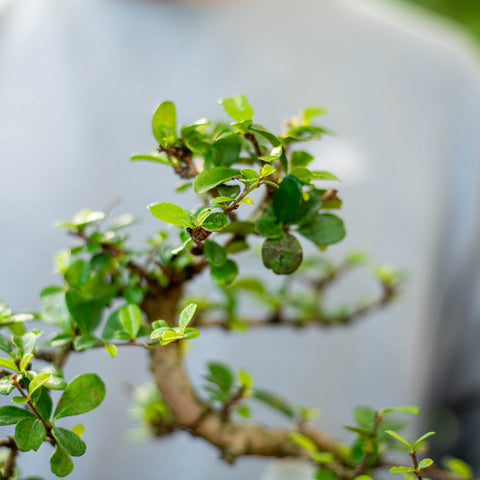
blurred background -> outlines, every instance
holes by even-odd
[[[476,1],[338,0],[143,1],[137,0],[3,0],[0,4],[0,266],[0,298],[17,311],[39,309],[39,289],[61,281],[53,272],[53,254],[73,241],[54,227],[54,220],[65,220],[84,207],[134,213],[143,221],[132,229],[133,246],[160,227],[145,209],[151,202],[174,199],[177,180],[160,165],[131,163],[128,156],[155,148],[149,124],[155,105],[167,99],[175,101],[181,122],[192,122],[201,117],[225,118],[216,99],[244,92],[255,110],[255,120],[279,132],[283,120],[309,104],[328,108],[323,124],[335,133],[312,147],[319,168],[333,171],[343,182],[338,186],[345,205],[341,213],[348,230],[346,242],[328,249],[327,255],[336,260],[352,248],[366,250],[376,262],[390,262],[409,273],[408,292],[400,303],[348,329],[299,333],[258,330],[245,337],[209,331],[193,347],[187,362],[194,382],[200,384],[207,360],[220,360],[252,372],[257,385],[278,392],[291,401],[322,410],[315,423],[348,443],[352,438],[341,426],[351,421],[351,408],[357,404],[380,408],[405,404],[421,405],[424,414],[416,427],[436,430],[435,455],[450,453],[479,467],[480,427],[479,320],[480,200],[480,58],[478,52],[480,7]],[[242,459],[233,467],[223,464],[214,448],[185,434],[131,444],[126,432],[136,424],[128,415],[129,389],[150,379],[145,352],[122,351],[115,360],[100,352],[80,354],[68,361],[66,378],[88,371],[98,372],[107,383],[107,397],[102,406],[85,417],[87,456],[77,459],[71,478],[165,478],[210,480],[304,478],[298,468],[256,459]],[[19,461],[25,474],[49,477],[49,445],[43,445],[38,454],[22,454]],[[362,274],[339,284],[331,304],[355,299],[373,287]],[[175,201],[191,209],[197,200],[190,193]],[[258,274],[273,282],[275,278],[258,266]],[[265,421],[282,424],[275,416]]]

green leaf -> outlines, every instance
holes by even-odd
[[[22,405],[27,403],[28,401],[28,399],[22,396],[15,396],[11,398],[11,402],[18,405],[20,404]]]
[[[399,466],[397,467],[391,467],[389,470],[390,473],[404,473],[415,472],[415,469],[411,467]]]
[[[105,385],[98,375],[91,373],[87,373],[78,376],[69,383],[59,401],[56,407],[53,418],[56,419],[88,412],[97,407],[103,400],[105,396]]]
[[[279,224],[275,217],[271,216],[261,216],[255,223],[255,231],[263,237],[270,238],[280,238],[283,234],[283,229],[281,224]]]
[[[49,421],[52,412],[53,404],[51,397],[46,389],[39,389],[34,392],[32,396],[32,401],[40,414],[44,420]]]
[[[207,239],[203,244],[203,252],[206,260],[210,265],[220,267],[225,264],[227,258],[227,254],[225,250],[222,246],[215,242],[211,240]]]
[[[460,459],[451,457],[445,457],[442,461],[446,469],[466,479],[470,479],[473,478],[473,472],[471,468],[467,463]]]
[[[117,309],[110,314],[105,325],[101,336],[104,341],[109,341],[114,339],[123,340],[129,340],[129,335],[124,329],[121,323],[120,324],[119,311],[121,309]]]
[[[182,336],[182,339],[190,339],[197,338],[200,334],[200,333],[197,329],[193,328],[186,328]]]
[[[4,336],[0,334],[0,350],[1,350],[10,355],[14,356],[12,348],[10,343],[8,339]]]
[[[406,439],[405,440],[402,436],[395,432],[391,430],[386,430],[385,433],[386,433],[397,440],[404,444],[404,445],[408,447],[409,450],[413,450],[413,448]]]
[[[325,180],[329,181],[331,180],[335,181],[339,181],[338,177],[331,173],[326,171],[311,171],[312,176],[312,180]]]
[[[193,303],[191,303],[188,305],[181,311],[179,321],[180,332],[183,334],[183,333],[193,317],[197,308],[197,304]]]
[[[315,480],[335,480],[338,478],[336,473],[332,470],[331,469],[322,467],[317,470],[315,474]]]
[[[312,456],[319,452],[317,447],[313,441],[305,436],[299,433],[294,432],[290,434],[290,439],[297,445],[305,451],[311,456]]]
[[[319,452],[315,454],[314,454],[312,458],[315,462],[319,464],[323,464],[328,463],[334,460],[334,457],[332,453],[328,452]]]
[[[375,418],[375,410],[369,407],[359,406],[354,408],[353,413],[354,418],[357,423],[359,427],[369,430],[373,429]]]
[[[53,473],[59,477],[64,477],[68,475],[72,472],[73,468],[73,462],[68,454],[61,446],[57,444],[53,453],[50,458],[50,464],[52,473]]]
[[[8,359],[0,358],[0,367],[8,368],[9,369],[14,371],[15,372],[20,373],[20,371],[16,365],[13,361],[14,360]]]
[[[431,466],[434,462],[431,458],[423,458],[419,463],[418,468],[421,469],[427,468]]]
[[[39,332],[30,331],[21,336],[13,335],[13,342],[17,347],[18,353],[20,357],[22,357],[33,352],[35,348],[38,335],[39,337]]]
[[[74,350],[77,351],[82,351],[87,350],[96,346],[102,343],[102,340],[94,336],[90,335],[84,335],[77,337],[74,342]]]
[[[14,437],[18,447],[22,451],[27,451],[32,450],[37,451],[45,439],[46,435],[46,430],[42,421],[35,417],[28,417],[20,420],[16,425]]]
[[[303,125],[308,125],[310,122],[310,120],[318,116],[323,115],[327,113],[327,110],[323,108],[315,107],[306,107],[302,112],[301,117],[301,121]]]
[[[152,127],[153,135],[160,145],[167,146],[175,142],[177,137],[176,130],[176,111],[174,103],[169,101],[167,101],[160,104],[155,111],[152,120]]]
[[[140,304],[143,299],[144,295],[142,288],[138,286],[134,286],[130,285],[125,289],[123,293],[123,297],[125,298],[128,303],[139,304]]]
[[[209,362],[207,366],[209,374],[205,376],[206,380],[213,383],[219,387],[221,391],[225,393],[229,393],[233,386],[234,381],[234,377],[233,373],[230,368],[226,365],[218,362]]]
[[[302,261],[303,255],[302,247],[300,243],[292,234],[285,233],[279,238],[269,238],[265,240],[262,246],[262,259],[265,266],[277,274],[290,274],[297,270]]]
[[[10,378],[7,376],[8,377],[1,378],[0,381],[0,394],[7,395],[8,395],[14,390],[15,386],[10,382]]]
[[[82,229],[87,225],[94,222],[99,221],[104,219],[106,213],[99,211],[93,211],[89,209],[83,209],[75,214],[71,222],[56,222],[56,227],[59,228]]]
[[[393,412],[399,412],[415,414],[415,415],[419,414],[420,410],[418,407],[414,406],[401,406],[399,407],[395,407],[383,409],[380,413],[382,416],[388,413]]]
[[[273,134],[265,128],[263,126],[256,124],[254,124],[250,126],[250,130],[260,135],[264,138],[269,142],[270,142],[273,147],[277,147],[282,145],[279,139]]]
[[[247,390],[251,388],[253,384],[253,379],[249,372],[243,369],[239,369],[238,374],[238,380],[242,386],[243,385]]]
[[[135,339],[140,329],[142,322],[142,314],[140,308],[135,304],[129,304],[125,306],[120,308],[118,313],[120,322],[129,334],[131,339]]]
[[[151,162],[164,164],[169,166],[173,166],[173,162],[170,160],[168,156],[160,154],[153,154],[149,155],[145,154],[135,154],[130,157],[131,162],[132,161],[149,161]]]
[[[28,392],[30,397],[32,396],[35,391],[41,387],[50,379],[51,375],[51,374],[46,373],[42,373],[40,374],[35,376],[28,386]]]
[[[113,344],[109,344],[107,342],[104,346],[105,349],[109,355],[109,356],[113,358],[117,356],[118,350],[117,346]]]
[[[175,204],[168,202],[158,202],[149,205],[148,208],[152,215],[156,218],[167,223],[182,227],[187,227],[194,228],[196,223],[194,215],[190,212]]]
[[[68,290],[65,295],[65,300],[67,308],[71,316],[83,334],[88,335],[97,327],[101,320],[102,306],[101,304],[91,301],[81,293],[75,290]]]
[[[278,395],[274,393],[259,389],[255,388],[253,394],[254,398],[259,401],[267,405],[281,413],[291,419],[295,418],[295,411],[283,398]]]
[[[237,134],[226,137],[222,137],[214,142],[208,152],[205,158],[205,164],[208,166],[225,167],[229,167],[238,161],[239,159],[243,143],[242,137]]]
[[[52,429],[53,436],[60,446],[65,449],[67,453],[73,456],[81,456],[85,453],[86,449],[86,445],[84,441],[76,434],[70,430],[54,426]]]
[[[218,212],[213,212],[206,216],[206,217],[201,224],[202,228],[208,231],[214,232],[222,230],[226,226],[228,225],[228,217],[224,213]]]
[[[65,272],[64,275],[66,281],[70,287],[79,287],[85,283],[90,277],[91,271],[90,263],[82,259],[79,259],[70,264],[70,265]]]
[[[436,432],[432,431],[429,432],[423,435],[418,439],[417,439],[413,445],[412,450],[417,450],[420,445],[429,437],[436,434]]]
[[[302,151],[294,151],[291,153],[290,162],[291,168],[292,170],[296,168],[297,167],[305,167],[311,163],[314,159],[314,157],[310,154],[306,152]]]
[[[230,98],[224,98],[219,100],[219,103],[221,103],[226,113],[237,122],[243,122],[252,119],[254,112],[247,99],[244,95],[237,95]]]
[[[279,221],[289,221],[294,217],[300,205],[300,201],[302,197],[301,187],[298,181],[295,177],[289,175],[285,177],[279,185],[279,188],[274,191],[273,198],[273,208],[276,216]]]
[[[53,390],[63,390],[66,388],[67,384],[65,380],[61,377],[56,375],[50,375],[50,376],[44,384],[43,386],[48,389]]]
[[[312,221],[301,226],[297,231],[306,238],[318,245],[327,245],[337,243],[341,241],[345,237],[346,233],[343,221],[338,217],[332,214],[327,213],[316,216]]]
[[[198,194],[203,194],[227,181],[232,179],[240,174],[239,170],[229,168],[225,167],[215,167],[204,171],[200,173],[196,176],[193,185],[194,192]]]
[[[210,271],[211,276],[214,282],[219,285],[227,285],[232,283],[235,279],[238,274],[238,266],[236,262],[228,258],[223,265],[219,266],[211,266]]]

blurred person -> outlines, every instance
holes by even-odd
[[[341,212],[348,230],[347,240],[326,254],[338,257],[349,248],[365,248],[376,261],[389,261],[410,273],[407,299],[387,311],[380,312],[348,329],[311,331],[306,336],[293,336],[291,332],[250,331],[249,354],[245,356],[244,337],[206,332],[190,353],[189,368],[193,379],[199,382],[207,360],[219,360],[251,370],[257,384],[279,393],[293,402],[322,409],[317,424],[348,442],[351,437],[340,426],[349,422],[352,406],[362,404],[380,408],[404,404],[426,404],[432,390],[436,406],[454,406],[466,391],[478,391],[480,377],[474,367],[478,334],[478,238],[480,85],[478,57],[455,30],[402,8],[377,1],[321,0],[266,0],[235,2],[150,2],[118,0],[4,0],[0,16],[0,134],[2,230],[0,237],[0,294],[15,310],[36,308],[41,287],[58,282],[51,269],[53,254],[69,242],[63,232],[53,230],[53,220],[66,219],[81,208],[106,209],[120,198],[119,212],[133,212],[143,220],[134,232],[133,243],[160,227],[144,208],[149,203],[173,197],[175,178],[165,175],[160,165],[128,163],[129,154],[154,144],[149,128],[152,108],[165,99],[176,101],[181,123],[203,117],[222,118],[215,99],[244,92],[254,108],[256,120],[273,128],[304,105],[324,105],[330,113],[322,121],[336,134],[318,142],[318,167],[334,171],[345,182],[339,189],[345,205]],[[107,397],[102,406],[85,420],[88,455],[77,462],[70,478],[157,478],[159,469],[166,478],[205,480],[259,478],[266,465],[264,459],[241,459],[233,468],[221,462],[214,448],[185,434],[130,445],[122,435],[135,424],[126,416],[129,399],[123,384],[138,385],[150,378],[145,353],[127,351],[110,361],[102,351],[73,356],[66,366],[67,379],[87,370],[98,372],[107,383]],[[474,396],[464,433],[470,439],[457,455],[477,464],[479,400]],[[20,465],[26,475],[49,474],[47,447]],[[354,299],[364,291],[362,276],[345,283],[334,301]],[[265,473],[266,478],[281,478],[275,465]],[[186,450],[189,462],[178,461]],[[193,197],[185,197],[185,205],[194,203]],[[465,411],[457,408],[460,420]]]

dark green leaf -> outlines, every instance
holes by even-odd
[[[261,216],[255,223],[255,229],[257,233],[263,237],[270,238],[280,238],[283,234],[283,229],[274,216]]]
[[[265,240],[262,246],[262,259],[265,266],[277,274],[289,274],[298,269],[302,261],[303,255],[301,244],[292,234],[285,233],[279,238],[269,238]]]
[[[152,120],[152,127],[153,135],[161,146],[167,146],[173,143],[176,139],[176,110],[173,102],[167,101],[160,104],[155,111]]]
[[[238,265],[232,259],[227,259],[225,263],[221,266],[211,266],[210,270],[211,276],[214,282],[220,285],[227,285],[233,282],[238,274]]]
[[[59,477],[64,477],[70,474],[73,469],[73,463],[70,457],[66,451],[61,447],[57,444],[53,453],[50,458],[50,464],[52,473],[53,473]]]
[[[85,453],[86,449],[86,445],[84,441],[77,435],[73,432],[69,430],[62,428],[54,426],[52,429],[53,436],[60,446],[64,448],[67,453],[73,456],[81,456]]]
[[[236,198],[240,192],[241,190],[240,186],[238,185],[230,185],[221,184],[220,186],[219,184],[217,188],[219,195],[231,198]]]
[[[120,340],[129,340],[129,335],[124,329],[120,322],[119,315],[119,308],[110,314],[104,327],[102,334],[102,339],[106,341],[115,339]]]
[[[90,263],[82,259],[78,259],[71,264],[70,265],[65,272],[64,275],[66,282],[72,287],[79,287],[85,283],[90,277],[91,271]]]
[[[124,290],[123,295],[123,296],[127,301],[129,303],[140,304],[143,299],[144,295],[142,288],[138,286],[129,286]]]
[[[279,221],[289,221],[294,217],[300,205],[300,201],[302,197],[300,182],[294,176],[287,176],[281,182],[278,189],[276,189],[273,195],[273,208],[276,216]]]
[[[332,470],[328,468],[323,467],[318,469],[315,473],[315,480],[335,480],[338,478],[336,473]]]
[[[223,137],[213,143],[205,159],[206,164],[209,165],[228,167],[232,165],[238,161],[241,152],[243,141],[241,135],[231,135],[233,136]]]
[[[28,418],[37,418],[33,414],[26,410],[15,406],[8,405],[0,407],[0,426],[10,425],[18,423],[21,419]]]
[[[4,336],[0,334],[0,350],[4,351],[6,353],[11,355],[13,352],[11,345],[8,339]]]
[[[252,119],[254,112],[247,99],[244,95],[236,95],[235,97],[229,98],[220,99],[219,101],[224,108],[226,113],[237,122],[243,122]]]
[[[40,389],[35,392],[32,397],[32,401],[40,414],[44,420],[48,421],[50,418],[52,412],[53,404],[52,400],[48,391],[44,389]]]
[[[298,233],[299,233],[317,245],[327,245],[336,243],[340,241],[345,237],[346,232],[342,219],[332,214],[327,213],[318,215],[308,223],[306,223],[298,229]]]
[[[195,193],[200,194],[205,193],[223,183],[230,180],[240,174],[239,170],[229,168],[225,167],[215,167],[210,169],[209,169],[202,172],[196,176],[194,181],[193,186]]]
[[[213,266],[220,267],[226,262],[227,258],[227,254],[225,250],[222,246],[212,240],[206,239],[203,245],[203,251],[205,258],[209,264]]]
[[[105,385],[98,375],[91,373],[87,373],[78,376],[67,386],[57,405],[54,414],[54,419],[85,413],[90,411],[97,407],[103,400],[105,396]]]
[[[95,330],[101,320],[102,306],[98,303],[91,301],[81,293],[75,290],[68,290],[65,295],[65,300],[67,308],[72,318],[78,326],[80,330],[83,334],[88,335]]]
[[[194,215],[190,212],[175,204],[168,202],[157,202],[159,203],[150,204],[148,208],[152,215],[156,218],[167,223],[172,224],[177,226],[194,228],[196,223]]]
[[[19,449],[23,451],[27,451],[32,450],[37,451],[45,439],[46,435],[46,430],[41,420],[35,417],[22,418],[16,425],[14,437]]]
[[[229,393],[233,386],[234,377],[233,373],[230,368],[226,365],[218,362],[209,362],[207,366],[209,373],[205,378],[216,385],[220,388],[222,392]]]

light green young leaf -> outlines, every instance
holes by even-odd
[[[409,442],[400,435],[397,433],[391,430],[386,430],[385,433],[386,433],[402,443],[406,446],[407,446],[409,450],[413,450],[413,449]]]
[[[294,432],[289,435],[291,440],[301,448],[304,450],[312,457],[319,452],[317,447],[313,441],[307,437],[297,432]]]
[[[20,371],[17,367],[15,363],[10,359],[8,359],[0,358],[0,367],[3,367],[14,371],[15,372],[20,373]]]
[[[173,143],[177,139],[176,128],[176,111],[174,103],[169,101],[167,101],[160,104],[155,111],[152,120],[152,131],[155,138],[161,146],[167,146]]]
[[[399,466],[397,467],[391,467],[389,470],[390,473],[402,473],[415,472],[415,469],[411,467]]]
[[[417,450],[420,445],[429,437],[436,434],[436,432],[432,431],[430,431],[423,435],[418,439],[417,439],[413,445],[412,450]]]
[[[168,202],[158,202],[149,205],[148,208],[152,215],[158,219],[170,224],[182,227],[187,227],[194,228],[196,221],[194,215],[190,212],[175,204]]]
[[[243,122],[252,119],[254,112],[247,99],[244,95],[237,95],[230,98],[224,98],[219,100],[219,103],[221,103],[226,113],[237,122]]]
[[[197,308],[197,304],[193,303],[192,303],[188,305],[181,311],[179,321],[179,325],[181,334],[183,334],[185,330],[185,329],[188,325],[193,317]]]
[[[33,353],[29,353],[24,355],[20,363],[20,370],[22,371],[26,370],[26,369],[33,357],[34,356]]]
[[[420,461],[418,466],[420,470],[421,469],[422,469],[430,467],[434,462],[431,458],[425,458]]]
[[[109,344],[107,342],[104,346],[105,349],[109,355],[109,356],[113,358],[117,356],[118,350],[117,346],[113,344]]]
[[[238,379],[241,385],[242,385],[246,388],[244,389],[249,389],[252,387],[253,383],[253,379],[249,372],[243,369],[239,369],[238,374]]]
[[[120,322],[125,329],[129,334],[131,339],[135,339],[140,329],[142,322],[142,314],[140,308],[135,304],[129,304],[120,308],[118,313]]]
[[[47,373],[43,373],[34,377],[34,378],[30,383],[28,387],[28,392],[30,397],[31,397],[33,393],[47,382],[51,377],[51,375]]]
[[[415,415],[419,414],[420,410],[418,407],[414,406],[399,406],[401,407],[396,407],[383,409],[380,413],[382,416],[388,413],[393,412],[399,412],[415,414]]]
[[[460,459],[451,457],[446,457],[442,462],[447,470],[457,474],[465,479],[469,479],[473,478],[473,472],[471,468],[467,463]]]
[[[139,154],[135,154],[130,157],[131,162],[132,161],[149,161],[151,162],[164,164],[169,166],[173,166],[173,163],[168,156],[161,154],[155,155]]]

